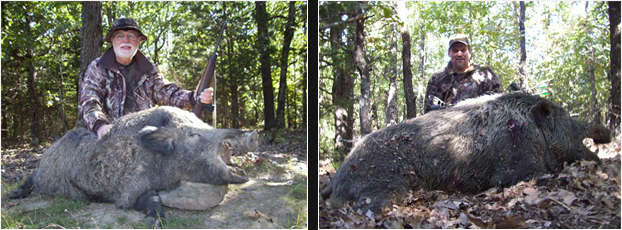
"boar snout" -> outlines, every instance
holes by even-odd
[[[592,128],[587,137],[592,138],[596,144],[600,144],[607,143],[611,142],[611,131],[607,129],[603,126],[599,124],[595,124]]]

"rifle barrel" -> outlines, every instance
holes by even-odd
[[[219,44],[223,34],[225,28],[224,27],[226,27],[227,22],[226,20],[223,24],[223,29],[221,30],[218,41],[217,42],[214,49],[214,55],[216,54],[217,48]]]

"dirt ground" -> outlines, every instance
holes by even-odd
[[[307,215],[308,211],[307,198],[307,145],[306,132],[287,131],[278,136],[274,143],[268,143],[267,138],[261,138],[262,144],[253,152],[232,157],[232,161],[244,168],[251,181],[240,185],[229,185],[229,190],[224,199],[218,206],[204,211],[186,211],[165,207],[166,220],[162,228],[233,228],[237,229],[254,228],[307,228]],[[55,218],[47,218],[35,213],[52,209],[58,202],[50,197],[35,195],[19,200],[9,200],[7,197],[10,192],[6,187],[13,187],[22,182],[35,168],[43,149],[23,148],[8,149],[3,146],[2,153],[2,218],[21,219],[28,223],[30,218],[41,218],[34,221],[35,225],[28,225],[17,220],[8,227],[47,228],[140,228],[144,222],[144,214],[134,210],[123,211],[118,209],[111,203],[87,203],[73,211],[61,210],[58,215],[71,220],[75,225],[64,226],[54,222]],[[2,228],[7,227],[4,220]],[[287,140],[280,136],[288,136]]]
[[[611,144],[595,146],[590,139],[583,142],[593,151],[597,151],[603,162],[602,166],[590,161],[576,162],[566,166],[561,173],[544,175],[502,190],[492,189],[476,195],[469,195],[439,191],[411,191],[402,204],[394,204],[392,208],[381,213],[363,213],[359,210],[354,210],[348,205],[336,210],[329,207],[324,200],[319,199],[319,228],[326,228],[576,228],[600,228],[621,229],[620,154],[620,139],[616,138]],[[331,177],[335,172],[329,161],[319,162],[320,185],[318,192],[328,185]]]

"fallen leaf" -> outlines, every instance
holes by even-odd
[[[254,219],[261,217],[263,214],[256,210],[252,210],[254,211],[245,211],[243,215],[244,215],[245,218],[249,218]]]
[[[577,198],[574,193],[568,191],[563,189],[560,189],[560,193],[559,194],[563,200],[563,203],[568,206],[571,206],[572,202],[577,199]]]
[[[374,215],[372,211],[370,210],[368,210],[365,215],[367,217],[370,219],[374,219]]]
[[[510,214],[506,214],[505,218],[492,218],[495,222],[495,228],[503,229],[518,228],[524,228],[525,226],[525,221],[520,217],[515,217]]]

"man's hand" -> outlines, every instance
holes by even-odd
[[[211,88],[206,88],[202,93],[201,91],[200,98],[200,102],[204,104],[212,104],[213,100],[213,95],[214,89],[210,87]]]
[[[98,130],[97,132],[98,140],[101,139],[103,135],[107,133],[112,127],[112,124],[105,124],[107,125],[102,125]]]

